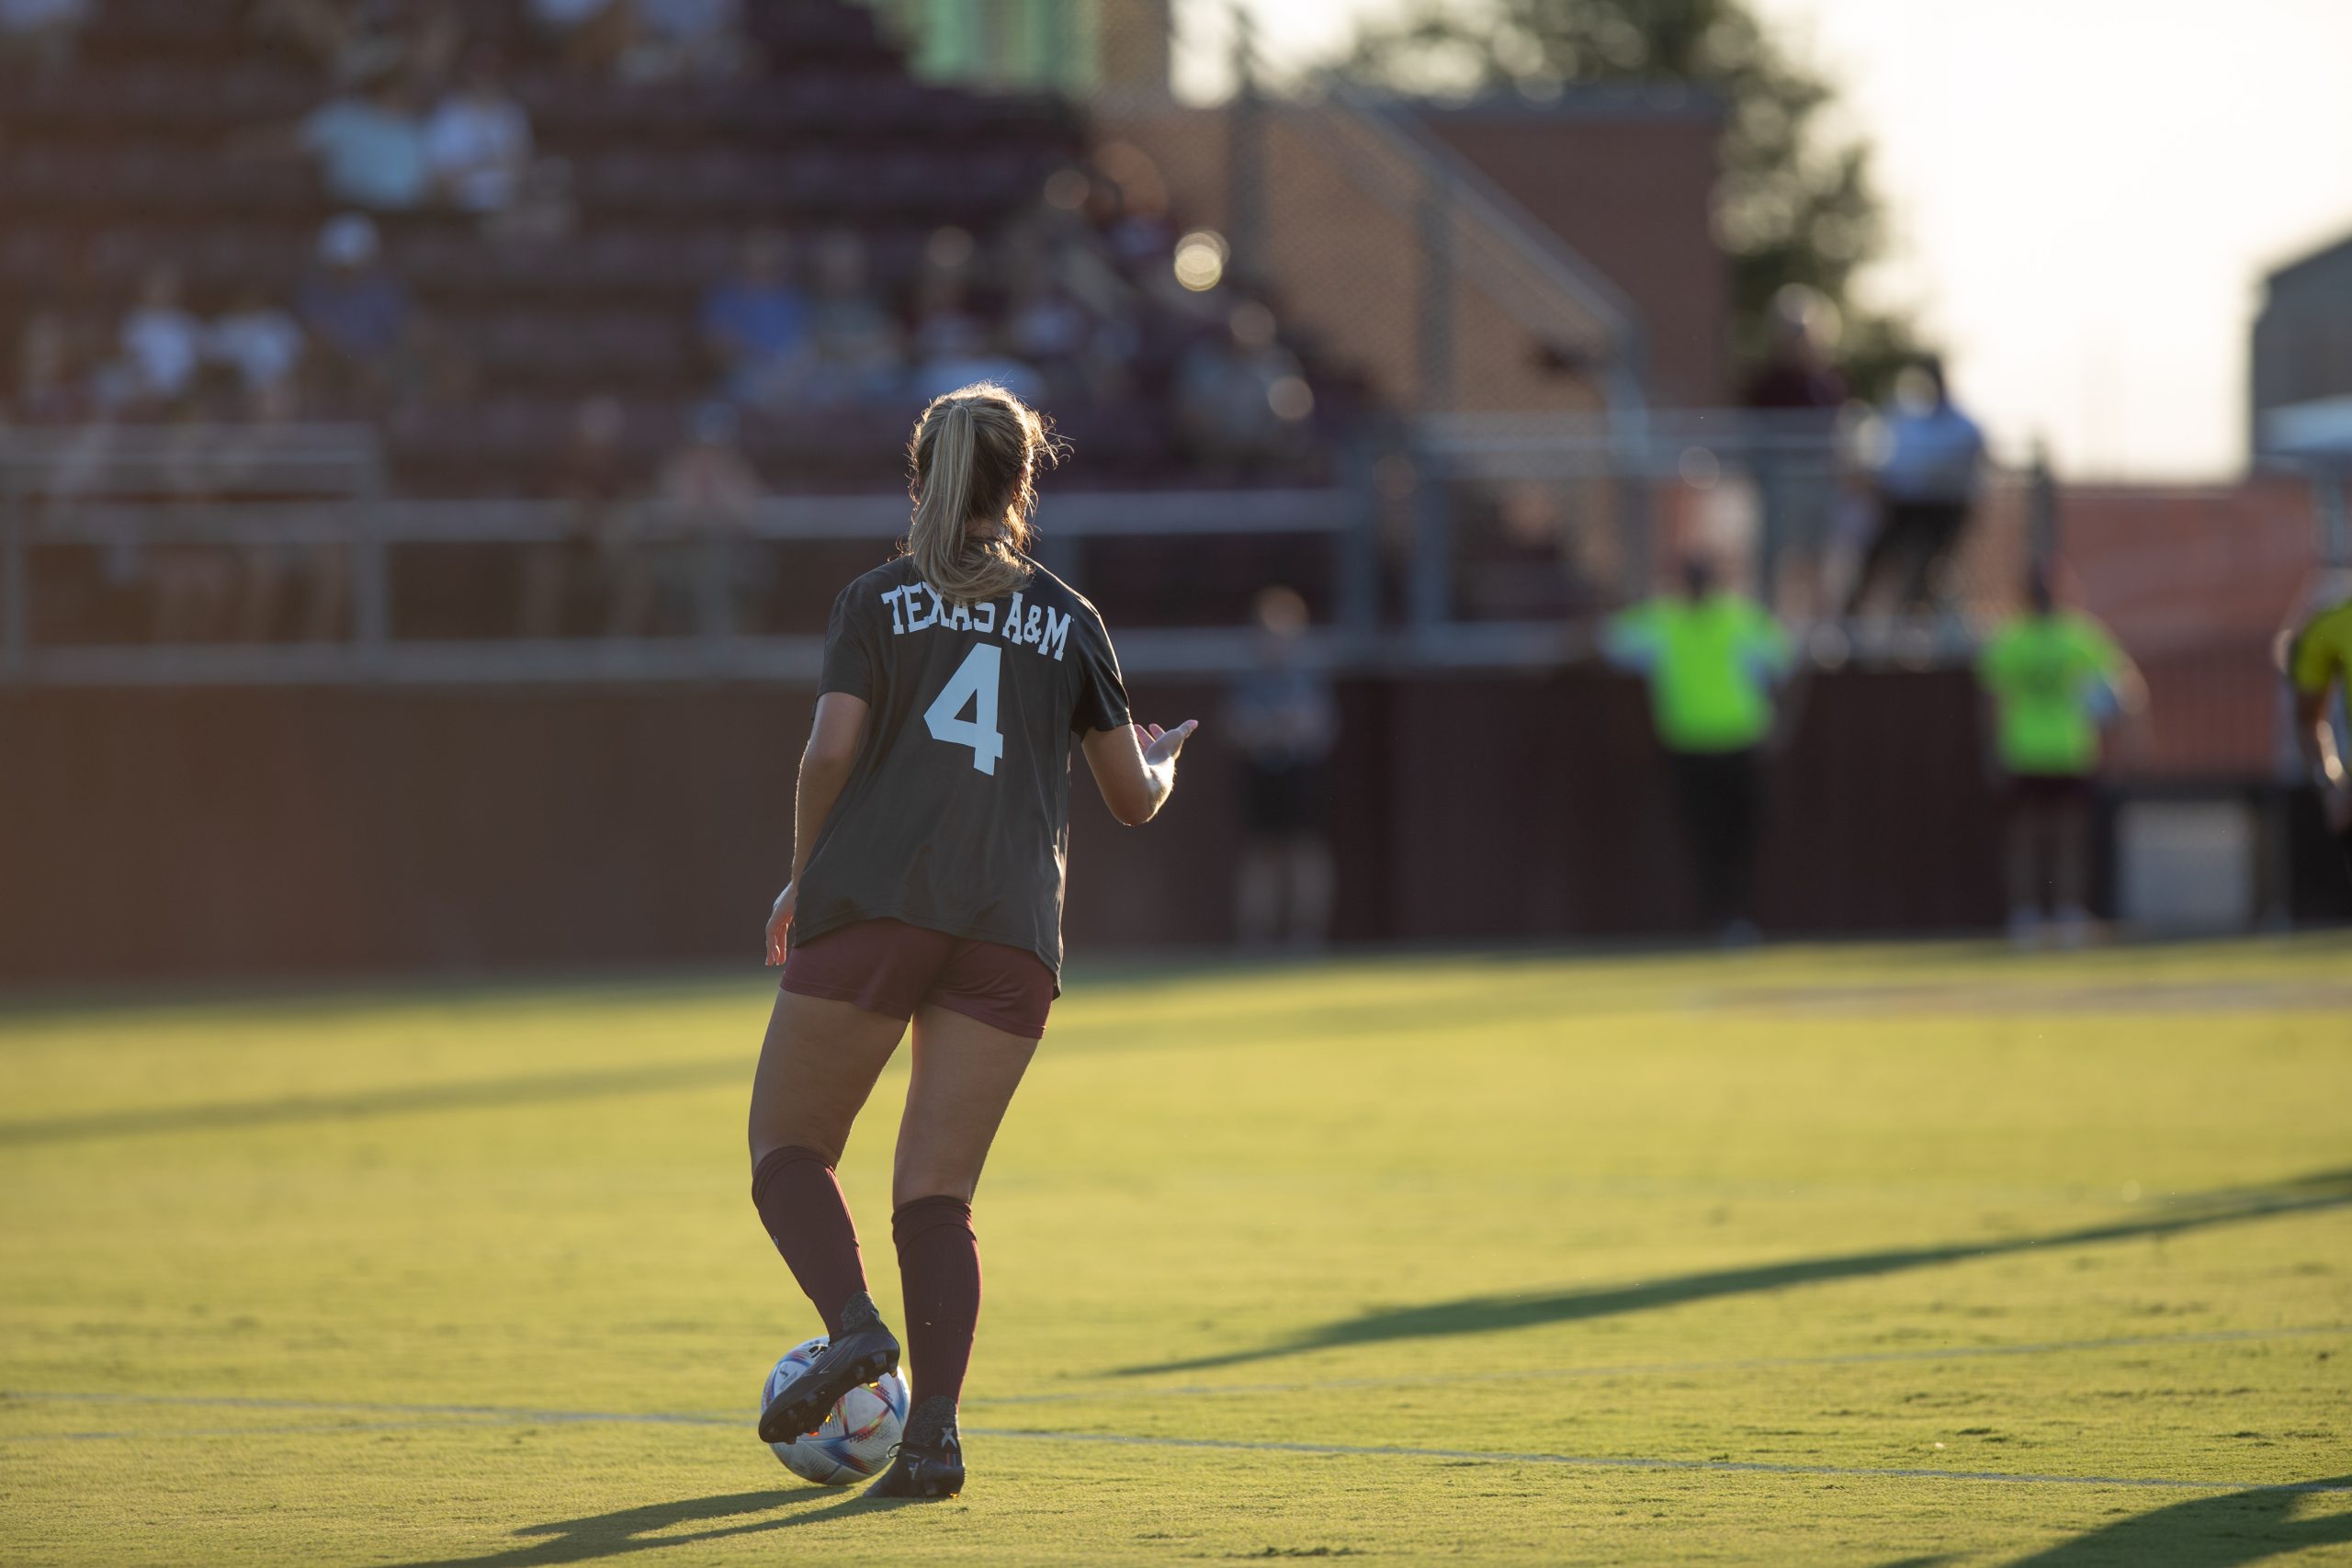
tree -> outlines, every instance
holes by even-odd
[[[1710,91],[1724,109],[1715,228],[1731,263],[1736,355],[1747,363],[1763,354],[1774,299],[1792,284],[1815,289],[1837,308],[1844,322],[1841,355],[1859,391],[1876,392],[1917,343],[1907,320],[1860,309],[1851,292],[1856,273],[1885,247],[1885,214],[1871,183],[1867,145],[1833,140],[1821,119],[1835,93],[1826,81],[1788,54],[1740,0],[1420,0],[1400,20],[1361,28],[1342,69],[1359,80],[1406,92],[1451,96],[1509,94],[1541,102],[1570,85],[1610,83],[1681,84]]]

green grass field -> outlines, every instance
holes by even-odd
[[[770,1562],[1110,1562],[1343,1556],[1397,1562],[2175,1564],[2352,1561],[2352,942],[2318,939],[2020,959],[1985,947],[1777,949],[1736,956],[1378,958],[1311,966],[1077,972],[979,1194],[989,1295],[965,1416],[974,1481],[956,1503],[878,1508],[788,1476],[750,1429],[765,1365],[815,1325],[755,1222],[740,1132],[767,980],[396,991],[0,1012],[0,1562],[13,1563]],[[879,1297],[895,1314],[886,1175],[899,1080],[889,1077],[843,1168]]]

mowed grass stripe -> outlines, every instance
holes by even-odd
[[[1930,1363],[1988,1357],[2024,1357],[2181,1346],[2243,1344],[2352,1335],[2352,1323],[2276,1328],[2127,1336],[2026,1343],[1932,1347],[1797,1356],[1606,1364],[1379,1377],[1348,1377],[1240,1383],[1140,1387],[1118,1374],[1092,1386],[1044,1393],[966,1396],[966,1407],[1069,1403],[1115,1404],[1176,1400],[1451,1386],[1466,1383],[1690,1376],[1695,1374],[1913,1362]],[[152,1395],[119,1393],[0,1390],[0,1413],[10,1403],[127,1403],[259,1409],[357,1409],[508,1416],[534,1414],[506,1406],[439,1404],[420,1405],[224,1395]],[[654,1414],[643,1419],[729,1421],[726,1416],[675,1416]],[[627,1417],[599,1415],[594,1419],[616,1420]]]
[[[1644,1470],[1841,1478],[1969,1482],[2060,1486],[2128,1487],[2213,1492],[2352,1493],[2352,1481],[2316,1481],[2267,1483],[2170,1478],[2023,1473],[1916,1467],[1865,1467],[1617,1455],[1589,1455],[1393,1445],[1363,1445],[967,1427],[967,1436],[993,1439],[1341,1457],[1420,1459],[1617,1470]],[[54,1440],[174,1441],[197,1436],[242,1436],[305,1433],[334,1436],[438,1425],[604,1425],[732,1427],[749,1426],[748,1417],[684,1413],[627,1413],[460,1406],[358,1404],[224,1397],[141,1400],[139,1404],[268,1408],[342,1408],[436,1417],[440,1419],[187,1431],[174,1429],[99,1431],[0,1437],[0,1443]],[[127,1395],[39,1395],[30,1397],[116,1401]]]

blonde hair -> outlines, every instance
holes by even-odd
[[[1031,543],[1037,467],[1058,460],[1062,448],[1045,418],[1000,384],[978,381],[938,398],[929,404],[917,423],[910,446],[913,513],[904,550],[924,580],[945,599],[971,603],[990,599],[1027,582],[1032,570],[1022,555]]]

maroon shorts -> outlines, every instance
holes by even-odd
[[[956,1011],[996,1029],[1034,1039],[1042,1037],[1056,987],[1052,970],[1032,953],[1005,944],[962,938],[888,919],[856,921],[809,941],[790,942],[781,984],[784,989],[806,996],[850,1002],[866,1010],[905,1020],[925,1003]]]

